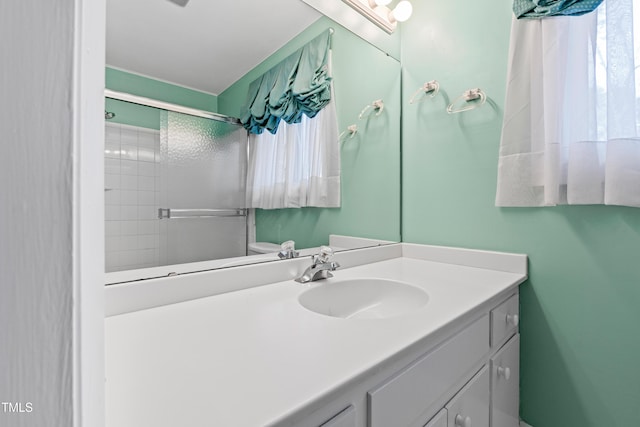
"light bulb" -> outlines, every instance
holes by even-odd
[[[381,6],[385,6],[389,4],[393,0],[374,0],[376,5]]]
[[[403,22],[409,19],[412,13],[412,7],[411,3],[407,0],[402,0],[398,4],[390,14],[390,19],[392,22],[395,21]]]

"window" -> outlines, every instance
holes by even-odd
[[[247,207],[269,209],[302,207],[306,206],[325,207],[340,207],[340,147],[338,143],[338,131],[335,107],[333,100],[312,119],[304,116],[301,123],[296,124],[280,123],[275,135],[268,132],[257,134],[250,134],[249,145],[249,159],[247,189]]]
[[[537,19],[514,19],[512,26],[507,91],[500,152],[496,201],[497,206],[547,206],[559,204],[610,204],[640,207],[640,74],[640,5],[634,6],[634,0],[606,0],[594,12],[579,16],[560,16]]]

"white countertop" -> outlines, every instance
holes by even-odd
[[[399,280],[422,287],[429,294],[429,301],[424,308],[403,316],[385,319],[340,319],[317,314],[302,307],[297,300],[301,292],[322,282],[304,286],[291,280],[110,317],[105,320],[106,364],[106,427],[243,426],[257,427],[274,424],[366,372],[416,342],[440,329],[498,295],[514,288],[526,278],[526,268],[520,273],[483,269],[410,258],[401,257],[336,271],[336,279],[375,277]]]

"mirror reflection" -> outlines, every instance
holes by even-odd
[[[106,145],[105,150],[106,257],[107,283],[114,283],[277,259],[283,242],[293,241],[301,255],[311,254],[320,245],[330,244],[339,250],[400,240],[400,66],[397,61],[298,0],[280,0],[285,10],[269,6],[251,32],[243,29],[231,52],[219,37],[215,43],[197,43],[192,34],[211,31],[195,26],[206,2],[190,2],[183,8],[169,2],[108,0],[106,89],[216,113],[229,118],[241,118],[251,83],[323,33],[332,29],[330,70],[338,134],[332,140],[340,156],[339,207],[247,208],[246,191],[248,168],[248,131],[232,121],[201,117],[109,98],[105,102]],[[260,53],[255,46],[270,27],[286,27],[291,34],[279,34],[280,40],[266,40]],[[167,38],[167,31],[172,38],[166,51],[151,47],[154,36]],[[227,9],[247,9],[254,0],[224,6],[228,16],[238,13]],[[212,63],[216,64],[218,72],[200,73]],[[245,18],[229,19],[235,26]],[[198,52],[190,58],[184,51]]]

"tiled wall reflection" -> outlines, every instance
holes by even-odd
[[[106,122],[105,155],[105,181],[106,271],[108,272],[155,266],[159,265],[159,226],[158,211],[160,199],[159,187],[160,173],[160,132],[155,130]]]

